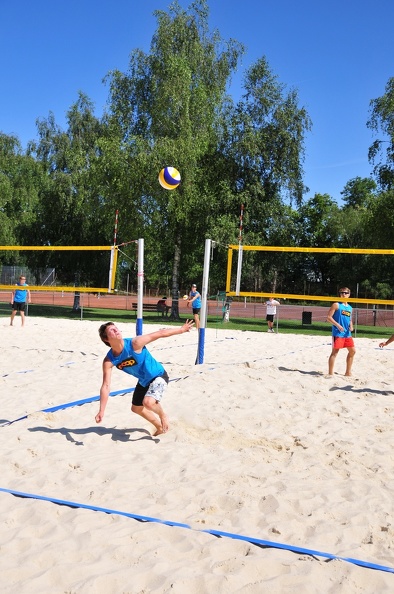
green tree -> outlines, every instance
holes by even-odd
[[[19,140],[15,137],[0,133],[0,245],[27,245],[26,229],[35,219],[35,209],[38,199],[38,195],[44,179],[44,173],[40,165],[30,155],[23,153]],[[6,251],[1,259],[3,263],[16,263],[24,259],[24,255],[19,252],[17,253]]]
[[[36,211],[36,219],[28,231],[34,244],[61,246],[80,245],[110,245],[110,236],[104,237],[103,211],[106,205],[95,186],[95,181],[92,175],[92,163],[97,159],[98,143],[101,133],[101,124],[94,115],[92,102],[81,92],[77,101],[70,109],[67,114],[68,129],[63,132],[56,123],[53,113],[46,119],[38,121],[38,142],[32,142],[29,146],[29,150],[42,165],[46,173],[46,183],[42,184]],[[108,279],[108,266],[103,263],[109,258],[107,253],[82,251],[76,252],[55,251],[42,253],[34,252],[29,257],[32,266],[54,266],[62,282],[71,283],[76,281],[76,273],[80,282],[102,286]]]
[[[230,181],[230,187],[237,205],[244,204],[246,209],[244,239],[249,245],[292,245],[294,241],[294,220],[287,209],[288,203],[301,204],[304,190],[302,165],[304,153],[304,137],[311,124],[305,109],[298,106],[298,96],[295,90],[287,91],[272,72],[266,59],[262,57],[246,71],[244,83],[245,92],[237,104],[226,103],[219,148],[225,158],[227,177]],[[274,291],[282,282],[282,277],[289,263],[289,257],[284,254],[277,254],[276,259],[264,252],[250,252],[244,262],[245,289]]]
[[[356,209],[364,209],[369,207],[369,206],[376,196],[377,185],[374,179],[357,177],[356,178],[349,180],[346,184],[341,194],[343,197],[343,201],[346,207],[350,207]]]
[[[327,248],[338,247],[340,241],[341,223],[339,218],[340,210],[336,202],[327,194],[316,194],[298,209],[299,225],[299,236],[300,245],[304,247],[322,247]],[[325,294],[329,292],[333,281],[332,276],[332,264],[335,260],[335,255],[328,253],[309,253],[302,256],[303,268],[302,278],[314,288],[312,292]]]
[[[116,71],[109,73],[111,126],[116,121],[124,142],[128,144],[134,167],[139,173],[138,190],[140,194],[141,209],[144,213],[147,262],[152,263],[152,259],[162,263],[172,260],[172,317],[178,317],[177,302],[180,287],[181,275],[183,254],[191,253],[201,261],[207,221],[219,211],[220,205],[203,181],[206,174],[204,167],[209,155],[213,155],[216,149],[217,121],[230,76],[234,70],[243,51],[242,45],[232,40],[225,42],[216,31],[211,34],[208,27],[208,6],[206,0],[196,0],[186,12],[176,1],[171,5],[169,14],[161,11],[155,12],[158,24],[157,30],[153,37],[149,55],[137,50],[132,52],[127,74]],[[157,181],[159,170],[166,165],[176,166],[182,174],[182,184],[176,191],[170,192],[161,189]],[[166,263],[161,273],[166,272]]]
[[[382,189],[387,190],[394,188],[394,76],[387,81],[384,95],[376,99],[371,100],[370,105],[370,118],[366,125],[377,134],[383,134],[388,139],[376,139],[370,147],[368,155],[370,161],[374,166],[374,173]]]

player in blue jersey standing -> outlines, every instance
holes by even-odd
[[[195,326],[198,330],[200,326],[200,320],[201,300],[201,296],[197,289],[196,284],[192,284],[191,289],[189,293],[189,297],[187,302],[187,306],[192,306],[192,309]]]
[[[333,303],[330,308],[326,320],[332,324],[332,332],[333,344],[332,351],[329,358],[329,375],[334,375],[334,366],[337,355],[340,349],[347,348],[348,352],[346,363],[346,369],[345,376],[351,376],[351,371],[355,352],[354,341],[351,335],[353,330],[352,315],[352,308],[347,302],[350,296],[350,288],[344,287],[339,290],[340,301]]]
[[[11,303],[12,309],[10,325],[13,326],[13,321],[18,310],[21,317],[21,325],[24,326],[25,320],[25,316],[26,300],[29,304],[31,301],[31,297],[30,292],[27,288],[26,280],[25,276],[20,275],[19,280],[16,286],[17,288],[12,293]]]
[[[145,335],[141,335],[134,338],[123,338],[121,332],[112,321],[102,324],[99,329],[99,336],[104,343],[111,347],[103,361],[103,379],[100,391],[100,407],[95,419],[98,424],[103,419],[110,392],[112,369],[115,367],[137,378],[138,382],[133,393],[131,410],[153,424],[156,430],[155,436],[168,432],[169,426],[168,418],[161,405],[161,400],[169,380],[168,375],[162,364],[157,361],[147,349],[146,345],[158,339],[189,332],[195,323],[188,319],[184,325],[170,328],[165,328]]]

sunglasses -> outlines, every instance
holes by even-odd
[[[340,291],[339,294],[350,294],[350,291]]]

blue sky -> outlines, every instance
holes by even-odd
[[[370,101],[384,94],[387,81],[394,76],[394,47],[393,40],[394,1],[388,0],[332,0],[328,2],[313,0],[210,0],[210,28],[218,29],[224,39],[234,38],[246,45],[246,52],[229,92],[237,100],[242,90],[242,80],[245,70],[264,54],[280,83],[298,90],[301,105],[306,108],[313,122],[313,129],[306,137],[305,184],[311,189],[306,198],[317,192],[330,194],[339,203],[344,185],[355,176],[368,177],[372,168],[367,159],[368,149],[375,137],[367,127]],[[149,53],[152,36],[157,28],[153,10],[168,10],[171,0],[77,0],[45,0],[10,2],[0,0],[1,14],[0,59],[1,84],[0,101],[0,131],[17,136],[25,149],[27,141],[37,138],[36,118],[46,118],[51,110],[62,129],[66,127],[65,114],[82,90],[94,102],[97,117],[102,115],[109,89],[101,81],[111,69],[127,70],[129,52],[137,47]],[[188,7],[191,1],[180,0],[181,7]]]

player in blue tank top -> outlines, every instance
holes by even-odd
[[[18,310],[21,317],[21,325],[24,326],[25,320],[25,316],[26,300],[29,304],[31,302],[31,298],[30,291],[27,287],[28,287],[25,276],[21,275],[19,278],[19,282],[16,286],[18,287],[12,293],[11,303],[12,309],[10,324],[13,327],[13,321]]]
[[[139,379],[133,394],[131,410],[153,424],[156,429],[155,436],[167,432],[169,428],[168,418],[161,405],[161,400],[169,379],[163,365],[156,360],[147,349],[146,345],[158,339],[189,332],[195,322],[187,320],[182,327],[165,328],[145,335],[123,339],[121,332],[112,321],[99,326],[99,336],[104,343],[111,347],[103,361],[103,379],[100,391],[100,407],[95,419],[98,424],[103,419],[109,395],[113,366]]]
[[[200,320],[199,316],[201,307],[201,296],[197,289],[196,284],[192,284],[191,289],[189,293],[189,297],[187,302],[187,306],[192,305],[193,316],[196,328],[199,329],[200,324]]]
[[[333,375],[336,357],[340,349],[347,348],[348,352],[346,363],[346,367],[345,376],[351,376],[351,370],[355,353],[354,341],[350,333],[353,331],[352,316],[352,308],[347,302],[350,296],[350,290],[346,287],[339,289],[339,295],[343,301],[332,303],[326,319],[332,324],[332,330],[333,344],[332,351],[329,358],[329,375]]]

